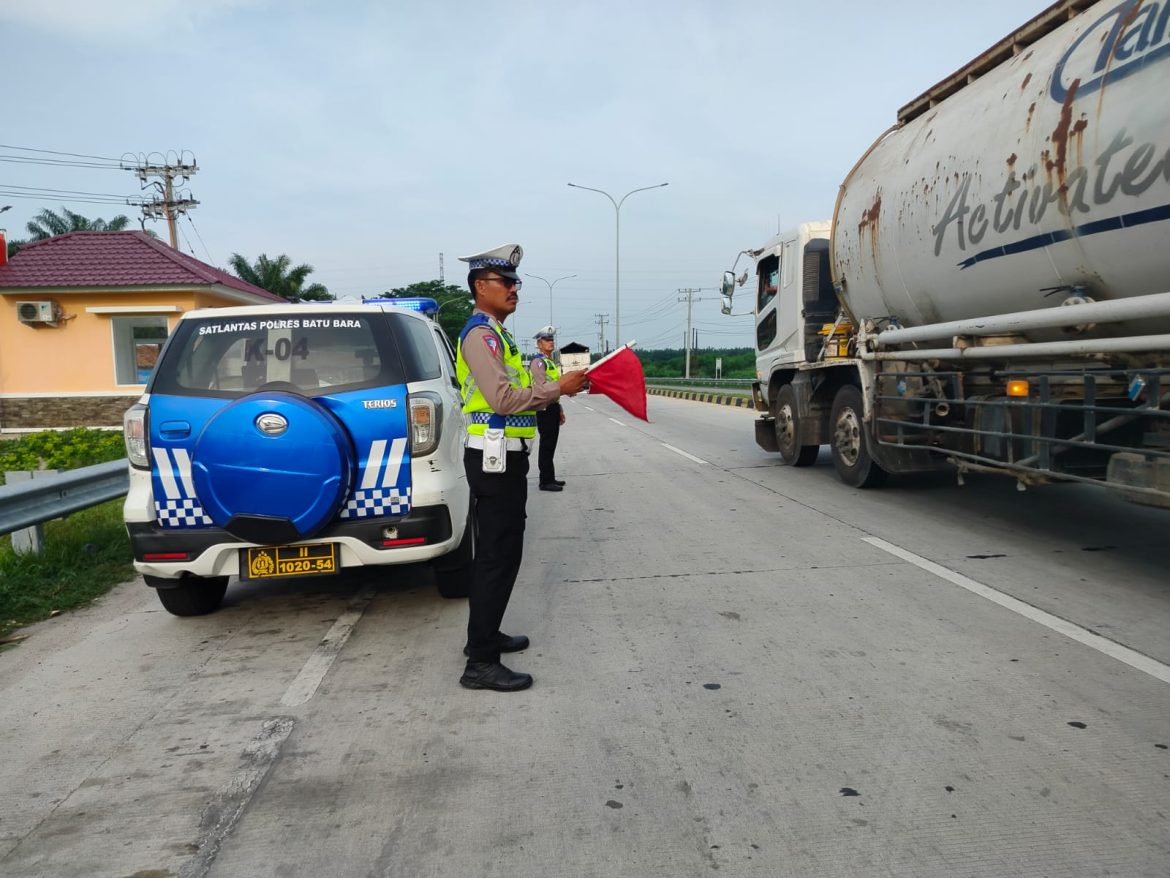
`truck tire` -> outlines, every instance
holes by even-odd
[[[173,615],[184,617],[205,615],[215,611],[221,604],[226,591],[229,577],[225,576],[211,577],[198,577],[186,575],[177,580],[165,579],[151,576],[143,576],[146,583],[155,589],[159,599],[165,609]]]
[[[472,578],[475,547],[475,520],[469,513],[462,540],[454,551],[432,562],[437,588],[441,596],[448,599],[466,598],[469,594]]]
[[[784,464],[797,467],[806,467],[816,462],[819,452],[819,445],[798,445],[801,432],[801,426],[796,397],[791,385],[785,384],[779,390],[773,408],[775,433],[778,449]]]
[[[868,442],[863,419],[864,411],[861,390],[852,384],[840,388],[835,396],[831,411],[831,456],[840,479],[847,485],[857,488],[877,487],[884,483],[888,474],[873,459],[868,449]]]

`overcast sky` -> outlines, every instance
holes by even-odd
[[[438,277],[441,252],[448,283],[464,284],[467,271],[457,257],[512,241],[525,247],[522,271],[556,280],[551,318],[567,340],[597,347],[597,314],[608,314],[607,336],[613,336],[615,211],[604,195],[568,188],[568,182],[608,191],[617,201],[629,190],[668,181],[666,188],[633,194],[621,209],[621,318],[623,339],[648,348],[681,347],[687,317],[678,289],[699,288],[693,314],[702,347],[749,346],[753,337],[751,318],[721,317],[715,283],[739,252],[802,220],[829,219],[839,184],[863,151],[894,120],[897,109],[1049,5],[1045,0],[891,0],[707,2],[357,2],[353,0],[0,0],[0,50],[6,66],[0,189],[19,185],[135,197],[139,183],[128,171],[14,163],[6,157],[37,155],[13,147],[106,157],[188,150],[200,168],[186,186],[200,203],[181,224],[181,249],[223,268],[231,255],[287,254],[338,296],[367,294]],[[0,224],[16,239],[37,210],[63,205],[89,217],[140,216],[132,207],[5,196]],[[513,328],[521,337],[550,322],[549,288],[527,277]],[[165,224],[147,223],[165,240]]]

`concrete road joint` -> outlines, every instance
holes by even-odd
[[[1002,593],[986,585],[876,537],[863,537],[863,541],[1013,612],[1166,683],[1170,683],[1170,667],[1154,659],[1025,602]]]
[[[242,755],[243,767],[205,808],[201,824],[206,828],[200,840],[197,854],[179,869],[179,878],[203,878],[209,871],[217,856],[224,841],[232,831],[260,785],[274,764],[284,743],[290,735],[295,723],[291,717],[279,717],[265,721],[259,733],[247,746]]]
[[[280,701],[282,706],[293,707],[302,705],[312,697],[352,633],[355,626],[372,600],[374,593],[373,588],[366,588],[355,596],[344,613],[339,617],[311,655]]]

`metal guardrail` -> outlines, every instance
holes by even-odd
[[[648,386],[677,385],[713,387],[749,387],[753,384],[755,379],[724,379],[702,378],[680,378],[649,377],[645,379]]]
[[[129,488],[128,460],[122,459],[65,472],[30,481],[0,486],[0,535],[30,527],[98,504],[125,495]]]

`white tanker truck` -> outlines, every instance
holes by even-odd
[[[1170,508],[1170,42],[1170,0],[1061,0],[898,112],[897,122],[860,158],[840,187],[832,222],[808,223],[741,254],[755,259],[757,376],[754,392],[757,443],[793,466],[808,466],[827,443],[838,475],[853,487],[875,486],[889,474],[943,468],[1011,474],[1024,486],[1066,480],[1105,484],[1131,500]],[[736,277],[739,258],[722,283],[724,314],[749,274]]]

